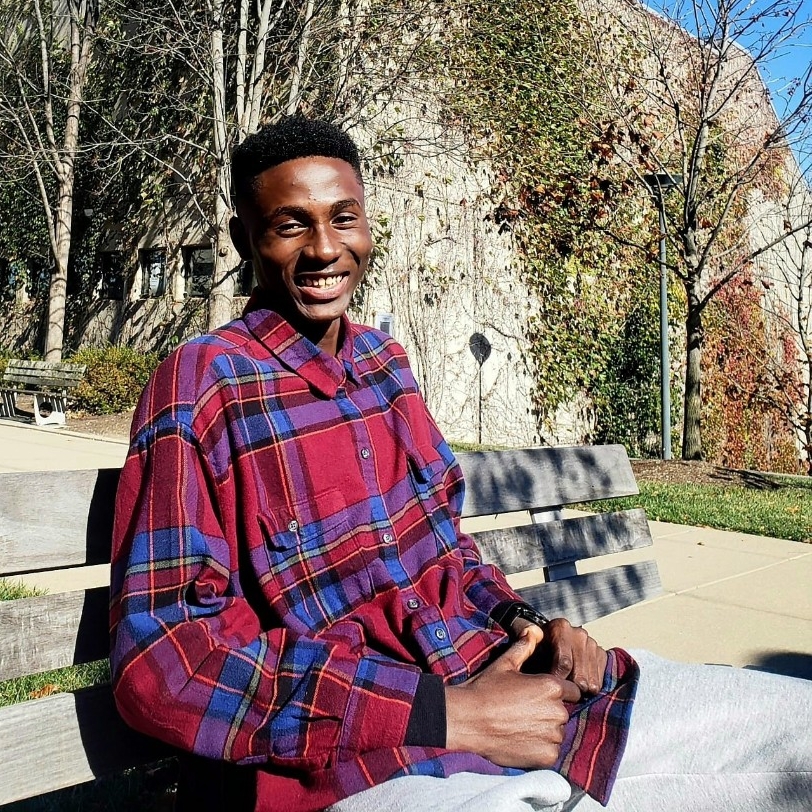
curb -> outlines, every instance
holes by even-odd
[[[68,436],[101,442],[123,445],[129,445],[129,438],[125,437],[113,437],[86,433],[73,429],[68,426],[61,426],[57,425],[47,426],[38,426],[22,419],[10,418],[0,419],[0,426],[9,425],[28,430],[40,431],[48,433],[57,433],[63,436]]]

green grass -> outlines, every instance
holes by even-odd
[[[487,451],[504,450],[508,448],[507,446],[494,445],[457,441],[452,441],[447,444],[454,452]]]
[[[19,582],[0,578],[0,601],[16,600],[16,599],[46,594],[43,590],[29,587]]]
[[[60,669],[0,682],[0,707],[58,693],[69,692],[90,686],[108,683],[110,679],[109,663],[105,660]]]
[[[698,526],[704,526],[806,542],[812,541],[812,483],[799,478],[772,476],[768,477],[777,487],[770,489],[690,484],[670,484],[640,482],[640,495],[582,505],[585,509],[601,512],[638,507],[644,508],[649,519]]]
[[[109,664],[107,660],[67,667],[38,674],[4,681],[0,681],[0,707],[18,703],[56,693],[74,691],[82,688],[110,682]],[[43,590],[29,587],[19,582],[0,578],[0,601],[14,600],[46,594]]]

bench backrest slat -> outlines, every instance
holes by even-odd
[[[112,515],[119,470],[104,469],[99,471],[61,472],[59,478],[27,473],[4,476],[5,487],[0,490],[0,575],[21,572],[109,561]],[[621,446],[598,446],[585,448],[553,448],[461,453],[459,459],[466,476],[466,495],[462,516],[468,517],[559,506],[581,501],[634,494],[638,492],[625,449]],[[30,511],[28,497],[35,491],[50,509],[39,514]]]
[[[42,387],[70,387],[78,385],[81,381],[86,369],[85,365],[62,362],[28,361],[28,360],[10,359],[3,374],[3,383],[15,385],[30,385]]]
[[[99,588],[0,602],[0,681],[77,664],[104,659],[109,655],[109,625],[108,621],[109,587]]]
[[[625,448],[619,445],[520,449],[495,452],[468,452],[457,455],[466,478],[466,495],[462,516],[468,517],[554,507],[585,501],[638,494],[638,490]]]
[[[560,580],[516,589],[522,599],[546,615],[566,617],[573,625],[580,625],[663,593],[656,562],[647,561],[633,564],[621,565],[610,569],[582,574],[575,579]]]
[[[110,562],[112,528],[115,494],[120,472],[118,468],[80,471],[62,471],[57,474],[35,473],[2,474],[2,486],[0,490],[0,576],[88,564],[101,564]],[[32,509],[31,494],[36,494],[37,504],[45,509]]]
[[[483,558],[497,565],[507,574],[544,567],[552,567],[602,555],[621,552],[651,545],[652,541],[644,511],[640,508],[628,511],[572,518],[546,523],[478,532],[473,534]]]
[[[0,602],[0,680],[12,678],[103,658],[107,656],[109,643],[107,616],[109,589],[101,588],[11,601]],[[550,567],[606,553],[614,553],[652,545],[651,537],[642,509],[622,513],[580,517],[539,525],[531,525],[473,534],[484,560],[497,565],[507,574],[544,567]],[[628,605],[624,594],[618,593],[615,607],[602,614]]]
[[[0,708],[0,742],[13,742],[13,746],[4,746],[0,766],[0,805],[94,779],[98,776],[120,772],[127,768],[153,762],[172,753],[169,748],[128,728],[118,716],[109,685],[68,694],[61,694]]]

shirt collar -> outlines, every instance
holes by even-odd
[[[358,381],[357,363],[355,356],[355,330],[345,313],[342,317],[342,329],[343,341],[336,357],[327,354],[298,332],[287,320],[270,308],[259,288],[255,288],[243,312],[243,319],[251,333],[275,356],[286,366],[324,396],[333,398],[348,376],[354,381]]]

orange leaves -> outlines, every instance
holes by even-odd
[[[52,683],[48,683],[40,688],[29,693],[29,699],[36,699],[45,697],[53,694],[58,693],[62,690],[59,685]]]

